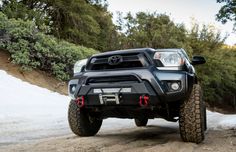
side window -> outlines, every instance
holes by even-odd
[[[85,65],[86,65],[88,59],[84,59],[77,61],[74,66],[74,73],[82,72],[81,71],[82,67]]]

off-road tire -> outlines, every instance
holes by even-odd
[[[204,139],[205,137],[204,133],[206,124],[204,118],[205,120],[205,112],[206,110],[205,105],[202,99],[202,94],[200,85],[196,84],[194,84],[193,87],[190,97],[185,101],[181,104],[180,109],[179,126],[180,130],[180,134],[183,141],[188,142],[201,143]]]
[[[148,119],[146,118],[139,119],[141,118],[135,118],[134,120],[137,127],[142,127],[147,125],[148,121]]]
[[[96,119],[95,117],[91,117],[87,111],[87,110],[83,108],[79,108],[76,103],[75,101],[71,100],[69,105],[68,112],[68,117],[69,125],[73,133],[79,136],[94,136],[99,130],[102,124],[102,120]]]

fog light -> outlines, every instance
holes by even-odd
[[[180,87],[181,86],[177,83],[175,82],[171,84],[171,89],[175,91],[177,91]]]

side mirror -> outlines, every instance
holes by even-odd
[[[197,65],[206,63],[206,61],[204,57],[200,56],[193,56],[192,61],[192,65]]]
[[[80,72],[84,72],[85,71],[85,67],[87,66],[83,65]]]

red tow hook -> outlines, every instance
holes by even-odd
[[[84,105],[84,96],[81,96],[76,99],[76,103],[81,109]]]
[[[139,103],[141,107],[145,106],[145,108],[148,104],[149,100],[149,96],[143,95],[145,96],[140,96],[139,101]]]

